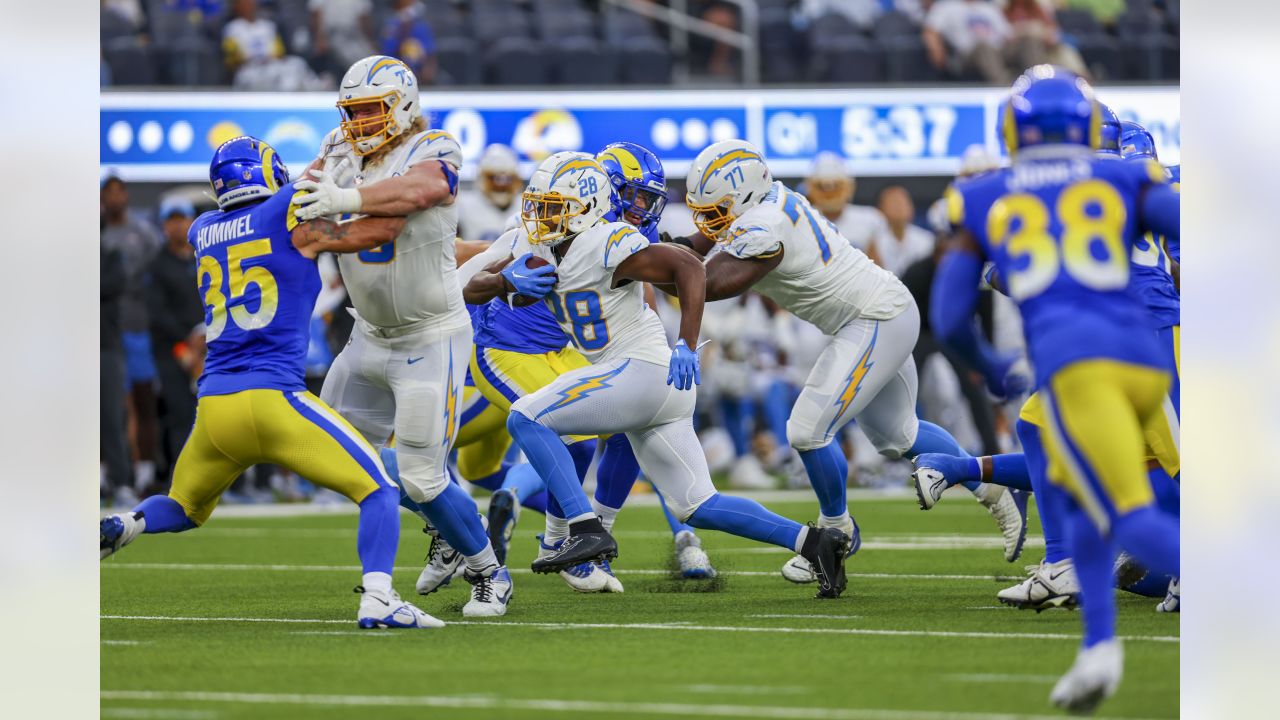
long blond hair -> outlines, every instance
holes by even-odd
[[[419,114],[406,130],[370,153],[363,158],[363,167],[372,169],[382,162],[385,157],[409,139],[428,129],[425,118]]]

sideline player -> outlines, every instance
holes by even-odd
[[[607,174],[594,159],[561,152],[543,161],[525,191],[522,216],[526,230],[507,257],[471,278],[464,291],[468,301],[478,302],[515,293],[545,298],[563,329],[593,364],[562,376],[553,383],[515,403],[507,426],[565,512],[570,534],[560,547],[539,557],[532,566],[535,572],[551,572],[585,560],[615,557],[618,547],[596,516],[574,476],[572,459],[558,437],[567,434],[626,433],[644,474],[655,481],[678,518],[696,527],[715,529],[800,551],[818,570],[821,597],[838,597],[845,587],[843,564],[850,538],[835,528],[807,528],[770,512],[751,500],[717,494],[691,422],[698,379],[697,335],[701,319],[704,271],[694,255],[662,243],[652,244],[630,224],[606,221],[614,196]],[[668,285],[681,302],[681,333],[674,349],[669,348],[660,320],[642,299],[644,282]],[[529,266],[534,256],[551,265]]]
[[[1158,435],[1172,368],[1159,349],[1147,312],[1130,288],[1132,247],[1144,230],[1178,236],[1179,200],[1157,163],[1106,162],[1091,153],[1099,144],[1100,108],[1087,81],[1059,68],[1038,65],[1018,79],[1004,108],[1004,138],[1014,165],[954,186],[951,196],[952,235],[934,281],[933,293],[951,302],[933,305],[930,320],[936,334],[962,348],[978,343],[971,318],[984,259],[992,259],[1024,316],[1024,331],[1050,431],[1044,437],[1051,481],[1072,494],[1066,513],[1072,556],[1083,599],[1084,639],[1075,663],[1052,690],[1050,701],[1073,712],[1089,712],[1118,688],[1124,657],[1115,632],[1115,603],[1112,576],[1115,545],[1130,551],[1150,570],[1177,576],[1180,552],[1177,520],[1159,511],[1146,472],[1142,449]],[[1153,451],[1176,457],[1176,445],[1154,444]]]
[[[820,504],[819,527],[836,527],[852,538],[851,553],[860,547],[859,529],[847,506],[847,461],[838,443],[832,443],[837,431],[854,418],[880,454],[893,459],[928,452],[966,454],[946,430],[916,417],[917,376],[911,354],[921,327],[917,306],[902,282],[854,248],[829,221],[819,219],[806,199],[773,178],[760,152],[743,140],[717,142],[700,152],[689,170],[687,202],[703,235],[725,246],[706,262],[708,301],[738,296],[752,287],[801,319],[814,324],[830,338],[808,377],[787,422],[787,440],[799,453]],[[1008,548],[1020,545],[1025,533],[1025,507],[1019,507],[1007,491],[979,496],[980,484],[969,487],[984,505],[991,506]],[[782,575],[793,582],[812,582],[812,569],[798,556],[785,563]],[[987,383],[1000,388],[1009,367],[992,370]]]
[[[472,584],[472,599],[464,608],[464,616],[504,615],[512,590],[510,574],[497,560],[473,499],[449,477],[448,458],[456,437],[467,359],[471,352],[472,330],[457,282],[455,258],[457,169],[461,161],[460,147],[448,133],[428,129],[422,115],[416,78],[403,62],[386,56],[373,56],[354,63],[341,80],[337,105],[343,118],[339,128],[329,134],[310,171],[321,179],[298,181],[297,216],[302,219],[357,213],[406,217],[404,229],[395,239],[377,248],[339,258],[339,267],[354,306],[355,325],[349,343],[331,365],[321,395],[375,445],[384,445],[394,432],[400,482],[406,494],[405,504],[414,508],[466,559],[465,579]]]
[[[324,219],[298,225],[289,202],[293,192],[286,170],[269,144],[243,136],[222,144],[214,154],[209,176],[220,209],[201,215],[190,228],[189,238],[198,258],[199,290],[204,300],[208,356],[199,383],[197,420],[179,456],[168,495],[148,497],[131,512],[109,516],[100,522],[100,556],[105,559],[144,533],[182,532],[201,526],[213,512],[223,491],[247,468],[258,463],[278,464],[358,503],[360,512],[357,546],[364,572],[358,620],[359,627],[427,628],[445,624],[400,599],[390,582],[399,538],[398,491],[387,476],[373,448],[337,413],[305,389],[304,370],[311,312],[321,285],[315,259],[320,252],[352,253],[375,247],[396,236],[405,222],[396,218],[368,218],[338,226]]]

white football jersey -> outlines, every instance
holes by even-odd
[[[785,309],[832,335],[854,318],[887,319],[897,316],[913,302],[909,292],[895,276],[876,265],[839,233],[836,227],[810,206],[807,199],[778,182],[774,182],[771,190],[761,202],[736,218],[730,229],[725,251],[738,258],[768,258],[783,252],[781,263],[755,285],[755,289],[771,298]]]
[[[519,231],[512,253],[516,259],[529,252],[555,265],[558,281],[546,300],[563,330],[577,348],[594,364],[620,358],[632,358],[667,366],[671,352],[659,316],[644,302],[643,283],[629,282],[614,288],[614,271],[628,257],[649,247],[649,241],[631,225],[623,222],[598,224],[579,234],[563,258],[557,260],[550,246],[530,244],[523,230]]]
[[[844,207],[839,217],[833,221],[841,235],[847,239],[854,247],[865,253],[881,238],[887,236],[889,232],[887,222],[881,213],[873,207],[849,204]]]
[[[493,241],[503,234],[513,210],[517,209],[515,201],[504,210],[493,205],[483,193],[477,189],[460,192],[456,202],[458,221],[458,236],[464,240]]]
[[[342,277],[357,313],[366,323],[382,328],[397,328],[409,325],[450,333],[468,325],[469,321],[456,275],[455,248],[457,213],[453,204],[433,207],[410,215],[400,235],[393,241],[371,250],[338,256]],[[419,162],[444,160],[456,167],[462,162],[460,148],[452,136],[440,130],[427,130],[407,138],[371,166],[366,166],[336,129],[326,139],[321,151],[326,175],[342,187],[357,187],[400,175]]]

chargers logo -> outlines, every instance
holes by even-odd
[[[581,127],[575,117],[567,111],[555,109],[537,111],[517,124],[512,144],[514,149],[535,161],[539,161],[557,152],[568,150],[578,150],[582,147],[583,139]]]
[[[874,349],[878,334],[879,323],[877,322],[871,341],[867,348],[847,378],[845,387],[835,404],[839,407],[826,432],[830,434],[841,417],[851,404],[874,362],[870,361],[870,357]]]
[[[560,398],[537,414],[535,420],[550,412],[567,406],[590,395],[593,391],[611,387],[609,381],[619,375],[629,364],[629,359],[617,368],[601,374],[586,377],[567,389],[559,392]]]
[[[321,144],[321,134],[315,127],[296,116],[291,116],[274,123],[267,131],[263,139],[280,153],[290,157],[306,157],[315,153],[315,148]],[[298,148],[289,148],[293,144],[297,144]]]

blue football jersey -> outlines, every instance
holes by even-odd
[[[198,396],[230,394],[250,389],[304,390],[305,362],[309,343],[311,315],[322,283],[316,263],[299,253],[290,240],[292,223],[289,208],[294,185],[288,184],[266,201],[227,211],[210,211],[199,216],[190,228],[188,239],[198,258],[198,290],[204,301],[208,353],[198,387]]]
[[[501,298],[496,298],[481,307],[473,316],[474,341],[477,346],[530,354],[540,354],[559,351],[568,343],[568,339],[544,301],[522,307],[511,307]]]
[[[1040,153],[1034,158],[1020,158],[1012,167],[957,182],[948,192],[948,205],[953,225],[965,227],[977,240],[987,258],[993,261],[1022,313],[1029,354],[1041,386],[1056,370],[1082,359],[1105,358],[1165,368],[1148,311],[1132,287],[1132,255],[1144,230],[1140,223],[1138,202],[1145,187],[1166,182],[1162,167],[1153,162],[1119,162],[1095,157],[1087,148],[1066,148],[1059,154]]]
[[[1164,244],[1166,253],[1171,257],[1174,262],[1180,263],[1180,238],[1166,238]],[[1180,185],[1180,165],[1166,166],[1166,171],[1169,178],[1169,182],[1176,188]]]
[[[1140,235],[1135,241],[1131,257],[1132,265],[1131,289],[1149,310],[1152,327],[1158,330],[1180,324],[1180,296],[1172,276],[1172,261],[1166,249],[1167,241],[1165,236],[1148,232]],[[1148,160],[1139,159],[1119,161],[1140,164],[1143,173],[1149,172]]]

